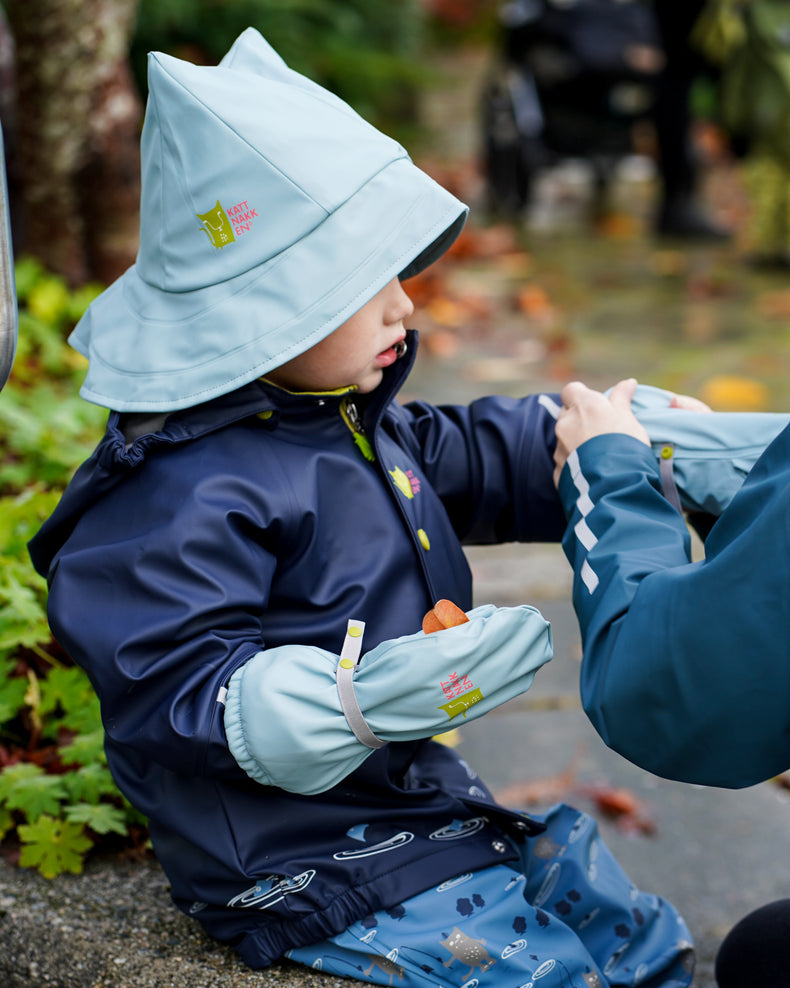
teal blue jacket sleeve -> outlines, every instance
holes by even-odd
[[[583,640],[581,691],[585,711],[605,743],[631,761],[660,776],[699,784],[739,788],[770,778],[790,766],[790,546],[790,430],[786,429],[768,448],[708,536],[704,561],[691,562],[689,533],[683,517],[663,498],[657,462],[648,447],[624,435],[603,435],[587,441],[572,454],[560,477],[560,494],[569,523],[563,544],[574,571],[573,597]]]

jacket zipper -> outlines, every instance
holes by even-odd
[[[370,462],[375,462],[375,455],[371,444],[365,433],[359,412],[354,402],[349,395],[342,399],[340,406],[341,417],[351,432],[355,443],[366,460]]]

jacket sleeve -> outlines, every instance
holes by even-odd
[[[301,645],[281,646],[258,654],[233,673],[228,690],[225,719],[229,748],[241,767],[257,782],[304,794],[316,794],[339,783],[385,742],[421,740],[448,730],[459,715],[464,723],[479,717],[525,691],[531,686],[535,672],[552,657],[551,627],[536,609],[526,606],[507,608],[485,605],[471,611],[465,624],[429,634],[421,632],[382,642],[359,659],[364,624],[350,621],[345,648],[339,656],[318,648]]]
[[[581,687],[584,708],[605,743],[633,762],[658,775],[686,782],[736,788],[754,784],[790,767],[790,624],[787,600],[790,554],[787,508],[790,489],[790,430],[786,430],[769,448],[707,538],[705,561],[690,563],[688,531],[681,515],[663,498],[657,464],[649,449],[628,436],[608,435],[592,438],[572,454],[561,475],[560,492],[569,521],[563,547],[574,569],[574,602],[584,642]]]
[[[558,395],[535,395],[524,398],[488,397],[471,402],[468,406],[435,406],[415,401],[401,409],[401,440],[408,444],[448,511],[458,537],[466,544],[490,544],[511,541],[560,542],[566,524],[553,480],[555,437],[554,429]]]
[[[223,695],[233,671],[264,647],[260,617],[268,599],[275,560],[266,547],[266,520],[254,517],[243,491],[232,490],[232,477],[220,493],[210,471],[190,483],[158,474],[152,483],[139,486],[132,477],[122,489],[102,499],[83,517],[50,568],[48,614],[54,636],[79,665],[86,670],[101,701],[103,721],[109,744],[123,745],[179,774],[244,776],[227,749],[223,727]]]

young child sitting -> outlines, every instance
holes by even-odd
[[[401,147],[364,122],[344,102],[287,68],[255,30],[246,31],[218,67],[199,67],[159,54],[149,58],[149,100],[142,140],[141,240],[137,263],[92,305],[70,340],[90,361],[82,395],[112,410],[104,437],[30,547],[33,559],[50,584],[49,618],[56,638],[90,676],[102,703],[108,761],[121,791],[144,813],[176,904],[257,969],[284,956],[334,973],[386,984],[564,985],[689,985],[694,957],[685,923],[667,902],[636,890],[603,845],[591,818],[562,804],[538,819],[498,805],[473,770],[432,736],[523,691],[551,653],[550,628],[534,608],[472,607],[471,577],[461,544],[561,539],[566,523],[553,482],[554,420],[541,397],[481,399],[464,408],[395,401],[415,354],[416,336],[404,328],[413,307],[400,282],[440,257],[463,226],[467,208],[415,167]],[[463,625],[425,634],[422,617],[442,597],[470,612]]]

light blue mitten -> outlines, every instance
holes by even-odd
[[[725,509],[739,489],[751,469],[766,448],[790,422],[790,415],[782,413],[725,412],[694,412],[670,407],[672,393],[655,387],[638,385],[631,408],[648,433],[652,447],[658,459],[665,495],[678,506],[677,497],[682,508],[718,516]],[[673,484],[678,494],[673,498]]]
[[[552,657],[551,627],[537,610],[527,605],[502,609],[487,604],[470,611],[468,623],[427,635],[422,632],[383,642],[358,659],[363,623],[351,621],[340,656],[312,646],[286,645],[259,652],[231,676],[226,699],[225,725],[229,748],[239,765],[257,782],[304,794],[319,793],[336,785],[366,759],[374,749],[390,741],[422,739],[448,730],[456,721],[473,719],[529,689],[536,670]]]

